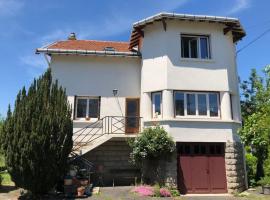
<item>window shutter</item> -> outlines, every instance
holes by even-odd
[[[77,119],[76,118],[76,107],[77,109],[76,101],[77,97],[78,96],[74,95],[74,99],[73,110],[73,120]]]

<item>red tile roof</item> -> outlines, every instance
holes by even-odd
[[[46,49],[52,49],[71,50],[80,50],[99,51],[104,51],[104,48],[108,47],[112,47],[116,50],[114,51],[123,52],[130,52],[129,47],[129,42],[122,42],[110,41],[106,41],[86,40],[67,40],[65,41],[59,41],[50,45],[47,46]]]

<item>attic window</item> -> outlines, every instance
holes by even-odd
[[[106,47],[105,46],[104,51],[115,51],[115,48],[113,47]]]

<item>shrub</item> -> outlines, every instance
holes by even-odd
[[[24,88],[18,93],[13,113],[9,107],[6,119],[3,126],[3,132],[1,135],[1,141],[8,171],[16,185],[29,191],[34,195],[40,195],[46,193],[55,186],[58,180],[63,177],[66,169],[68,156],[72,148],[72,138],[73,132],[70,107],[67,101],[65,90],[61,87],[59,87],[57,82],[52,81],[51,72],[49,68],[46,73],[32,83],[28,91]]]
[[[175,144],[172,139],[173,138],[169,137],[167,132],[161,127],[158,126],[153,128],[152,127],[144,129],[144,131],[134,140],[130,140],[129,143],[132,149],[131,156],[131,160],[136,164],[141,164],[142,160],[146,159],[159,158],[163,156],[167,156],[175,150]]]
[[[146,128],[138,137],[133,140],[129,140],[129,144],[132,149],[130,156],[133,163],[141,167],[142,175],[142,180],[147,184],[159,183],[160,185],[164,184],[165,159],[171,158],[170,154],[175,150],[175,144],[172,139],[164,129],[158,126],[151,128]]]
[[[171,197],[172,196],[170,192],[167,188],[160,188],[160,196],[163,197]]]
[[[258,181],[258,185],[259,184],[262,186],[270,186],[270,176],[266,176],[262,178],[260,178],[262,179]]]
[[[176,197],[180,196],[180,194],[178,190],[176,189],[171,189],[170,192],[172,196],[172,197]]]
[[[250,153],[246,153],[246,166],[247,170],[248,182],[249,186],[256,186],[255,176],[256,174],[257,158]]]

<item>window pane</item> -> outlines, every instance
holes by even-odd
[[[160,115],[161,113],[161,93],[154,93],[153,96],[154,111],[154,114],[156,114]]]
[[[99,112],[98,113],[99,107],[99,100],[97,99],[89,99],[89,106],[88,117],[93,118],[98,118]]]
[[[190,48],[191,54],[191,58],[198,58],[197,51],[198,51],[197,48],[197,38],[192,38],[190,41]]]
[[[209,58],[208,51],[208,42],[207,38],[200,38],[200,43],[201,57],[203,59],[207,59]]]
[[[206,95],[204,94],[198,94],[198,111],[199,115],[207,115],[207,110],[206,99]]]
[[[190,115],[195,115],[196,113],[195,98],[195,94],[187,94],[187,114]]]
[[[218,116],[218,94],[212,93],[210,94],[209,95],[209,102],[210,116]]]
[[[185,58],[189,58],[189,39],[191,38],[187,37],[182,37],[181,40],[181,56]]]
[[[77,102],[77,118],[85,118],[86,116],[87,103],[87,99],[78,99]]]
[[[176,92],[175,95],[175,112],[176,116],[184,116],[184,93],[182,93]]]

